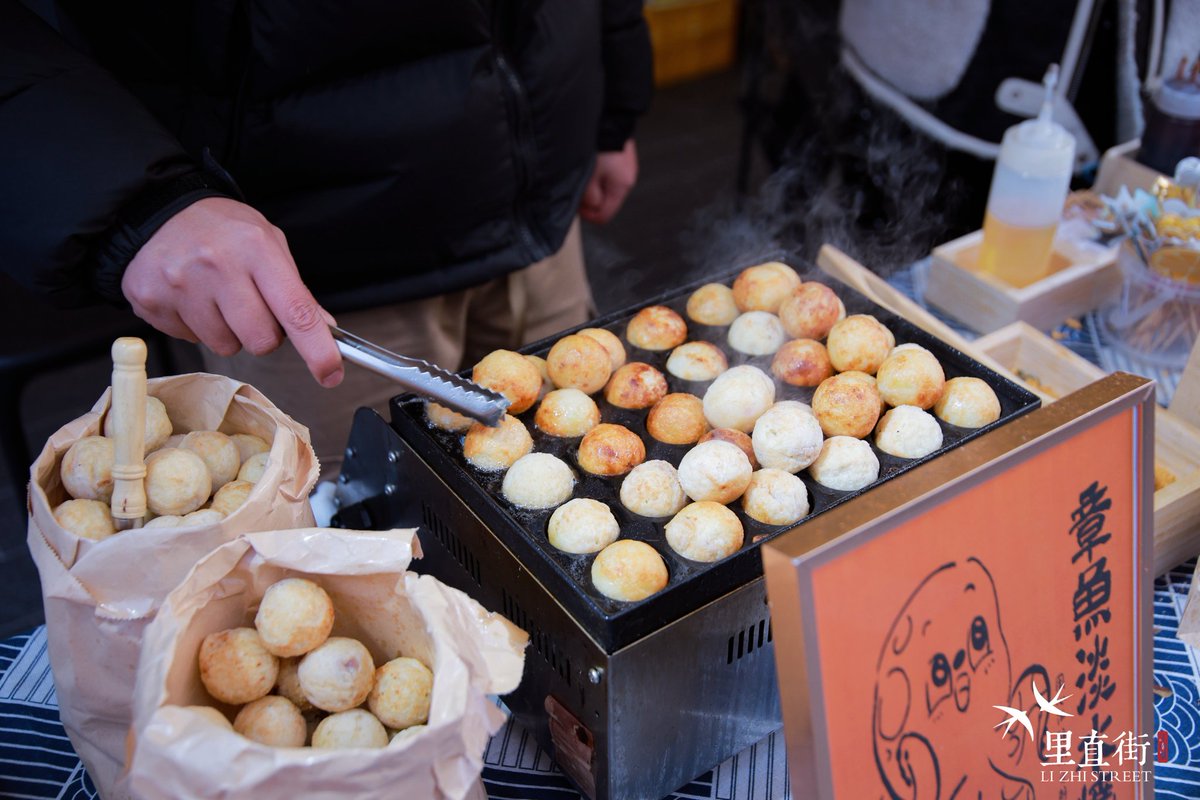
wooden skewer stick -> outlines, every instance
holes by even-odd
[[[147,349],[144,341],[135,337],[121,337],[112,344],[113,367],[111,404],[109,413],[112,417],[112,436],[114,440],[115,459],[112,472],[113,478],[112,515],[118,531],[141,527],[146,510],[144,450],[147,376],[145,368]]]

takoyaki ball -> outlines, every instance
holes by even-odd
[[[262,453],[268,453],[272,447],[267,441],[256,435],[239,433],[230,434],[230,438],[238,450],[240,459],[243,464],[253,456]]]
[[[573,334],[558,340],[547,355],[547,368],[556,388],[575,388],[592,395],[604,387],[612,372],[610,356],[602,344],[592,337]]]
[[[246,705],[238,713],[233,724],[233,729],[246,738],[264,745],[279,747],[304,747],[307,737],[307,726],[301,711],[287,698],[275,695],[268,695]]]
[[[508,413],[519,414],[531,407],[536,400],[542,384],[541,375],[536,366],[521,354],[508,350],[501,349],[491,352],[475,365],[472,374],[472,380],[476,383],[501,394],[509,401]]]
[[[543,399],[535,414],[535,425],[541,430],[552,436],[567,438],[581,436],[600,423],[601,415],[598,406],[592,398],[580,390],[572,388],[553,390]]]
[[[688,497],[695,501],[711,501],[719,503],[729,503],[741,496],[748,485],[752,472],[750,464],[744,453],[737,446],[721,441],[709,441],[695,446],[684,455],[680,462],[678,470],[680,483]]]
[[[601,344],[608,353],[610,358],[611,368],[614,372],[626,363],[626,351],[619,337],[610,331],[600,328],[586,328],[579,331],[579,335],[586,336],[594,339]]]
[[[86,436],[73,443],[63,457],[60,467],[60,476],[64,487],[72,498],[96,500],[106,503],[111,502],[113,487],[112,469],[115,456],[114,440],[100,436]]]
[[[637,466],[624,478],[620,490],[620,500],[626,508],[637,515],[654,518],[667,517],[676,513],[686,505],[688,501],[680,482],[676,468],[667,461],[659,460],[651,460]]]
[[[743,270],[734,281],[732,291],[737,308],[742,312],[755,311],[763,311],[777,313],[781,305],[802,283],[801,278],[792,268],[778,262],[769,262],[764,264],[749,267]]]
[[[523,422],[510,415],[506,414],[502,422],[497,427],[491,427],[475,422],[466,435],[464,441],[464,457],[475,467],[484,471],[499,471],[506,470],[517,460],[531,451],[533,444],[531,437]]]
[[[473,419],[432,401],[426,401],[425,406],[425,415],[428,422],[436,428],[450,432],[460,432],[465,431],[475,423]]]
[[[714,428],[700,438],[699,443],[715,440],[724,441],[736,445],[747,457],[753,469],[758,469],[759,465],[755,456],[751,436],[739,430],[731,428]]]
[[[221,487],[214,495],[210,508],[226,516],[231,515],[241,507],[254,489],[255,484],[241,480],[234,480]]]
[[[149,453],[162,447],[173,432],[173,427],[168,415],[164,404],[156,397],[147,395],[146,400],[144,438],[144,452]],[[104,436],[113,437],[113,416],[111,411],[106,415],[104,425]]]
[[[155,516],[143,524],[142,529],[160,529],[180,527],[183,525],[184,516],[172,515]],[[192,512],[193,515],[200,512]]]
[[[920,458],[932,453],[941,447],[943,440],[942,430],[936,419],[928,412],[914,406],[900,405],[886,412],[878,423],[875,439],[876,445],[881,451],[903,458],[910,459]]]
[[[539,356],[533,355],[526,355],[525,358],[537,368],[541,377],[542,383],[538,393],[537,399],[541,400],[551,391],[555,389],[554,384],[549,374],[547,363],[545,359]]]
[[[198,657],[201,681],[210,695],[219,701],[233,705],[241,705],[267,695],[275,684],[278,673],[278,659],[266,649],[257,631],[253,628],[239,627],[209,634],[203,639]]]
[[[808,469],[810,476],[819,483],[828,488],[841,491],[854,491],[864,488],[874,482],[879,477],[879,464],[877,456],[866,441],[848,436],[834,436],[826,440],[818,458]]]
[[[360,705],[366,700],[374,683],[375,665],[370,653],[359,641],[344,637],[329,637],[319,646],[305,655],[299,664],[298,675],[301,688],[308,700],[316,707],[326,711],[335,712],[345,711]]]
[[[611,543],[598,554],[592,564],[591,575],[594,586],[605,596],[620,601],[630,602],[644,599],[656,593],[668,584],[668,572],[662,558],[654,548],[641,541],[626,539]]]
[[[712,562],[728,556],[740,549],[744,540],[743,526],[737,515],[720,502],[700,501],[689,505],[679,512],[664,527],[667,542],[674,551],[691,560],[701,562]]]
[[[244,462],[237,474],[237,480],[248,481],[246,482],[255,483],[259,482],[269,466],[270,453],[259,453],[251,457]]]
[[[318,724],[312,735],[311,746],[316,749],[376,748],[386,747],[389,741],[388,733],[383,724],[367,710],[356,708],[329,715]]]
[[[626,338],[632,345],[646,350],[661,351],[673,349],[687,340],[687,326],[682,317],[671,309],[665,306],[658,305],[648,307],[638,312],[629,322],[626,332]]]
[[[654,439],[669,444],[691,444],[697,442],[709,429],[700,398],[688,393],[673,393],[665,396],[650,410],[646,422],[648,432]]]
[[[184,706],[183,708],[201,717],[208,722],[227,731],[233,731],[233,726],[226,716],[214,707],[194,705],[195,706]]]
[[[795,475],[779,469],[766,468],[755,472],[742,498],[742,506],[745,513],[753,519],[764,524],[777,526],[794,524],[809,513],[810,507],[806,485]]]
[[[944,421],[957,426],[967,428],[978,428],[997,420],[1001,412],[1001,406],[995,393],[989,385],[981,379],[973,377],[958,377],[947,380],[941,397],[934,406],[934,413]]]
[[[204,462],[209,471],[213,489],[218,489],[236,478],[241,464],[241,457],[236,445],[229,436],[217,431],[194,431],[187,434],[179,446],[180,449],[188,450],[199,456]]]
[[[872,432],[882,411],[883,403],[873,377],[863,372],[849,371],[832,376],[821,383],[813,394],[812,410],[827,437],[843,435],[862,439]]]
[[[902,350],[894,349],[879,367],[876,376],[877,386],[884,402],[892,406],[910,405],[922,409],[931,409],[941,396],[945,383],[944,372],[937,358],[925,348],[916,347]]]
[[[840,372],[855,370],[873,375],[889,354],[896,342],[890,330],[871,315],[858,314],[849,316],[834,324],[828,335],[826,346],[833,367]]]
[[[529,453],[516,461],[507,471],[502,482],[502,494],[510,503],[521,508],[546,509],[555,507],[570,499],[575,483],[575,476],[565,462],[548,453]]]
[[[196,510],[205,504],[214,489],[208,467],[200,456],[190,450],[179,448],[165,448],[151,453],[145,460],[146,471],[145,490],[149,510],[156,515],[183,515]]]
[[[768,355],[776,352],[786,339],[786,335],[779,319],[776,315],[766,311],[749,311],[740,315],[731,325],[728,332],[728,343],[733,350],[750,355]]]
[[[632,362],[622,366],[614,372],[607,385],[604,398],[613,406],[628,409],[640,409],[649,408],[663,398],[668,392],[667,380],[660,371],[648,364],[637,362]]]
[[[732,428],[747,433],[751,431],[757,418],[773,404],[775,399],[775,384],[773,379],[760,369],[751,365],[741,365],[730,369],[718,376],[706,390],[703,400],[705,416],[714,428]]]
[[[179,522],[174,527],[186,528],[189,527],[200,527],[218,524],[224,519],[225,515],[219,511],[209,508],[203,508],[178,518]]]
[[[614,476],[623,475],[645,460],[645,447],[640,437],[625,427],[617,424],[602,423],[589,431],[581,440],[577,456],[579,465],[587,473],[602,476]]]
[[[254,623],[264,645],[273,654],[280,657],[294,657],[309,652],[325,641],[331,632],[334,620],[334,607],[329,595],[315,582],[302,578],[287,578],[272,584],[265,592],[256,614]]]
[[[398,657],[384,664],[376,670],[375,683],[368,697],[368,708],[385,726],[395,729],[402,729],[428,722],[433,682],[433,673],[428,667],[416,659],[408,657]]]
[[[308,711],[314,708],[304,695],[299,682],[298,668],[301,658],[279,658],[279,665],[275,687],[275,692],[279,695],[288,699],[303,712]]]
[[[794,402],[781,402],[767,410],[758,420],[752,433],[752,441],[757,461],[765,468],[779,469],[791,473],[798,472],[811,464],[820,453],[824,437],[821,425],[805,404]]]
[[[834,373],[825,345],[813,339],[794,339],[784,343],[776,353],[771,366],[772,373],[783,382],[793,386],[811,387],[816,386]]]
[[[95,541],[100,541],[116,533],[117,529],[108,503],[97,500],[85,499],[70,499],[56,506],[52,514],[59,525],[79,537]]]
[[[173,434],[168,437],[158,449],[175,448],[179,447],[186,436],[183,432],[179,434]],[[148,454],[151,451],[147,451]]]
[[[805,282],[786,299],[781,306],[778,313],[787,334],[793,338],[818,340],[826,337],[835,323],[844,316],[844,307],[834,292],[827,286],[818,282]]]
[[[551,545],[564,552],[575,554],[585,554],[599,551],[619,538],[619,524],[608,506],[597,500],[586,498],[576,498],[565,503],[554,511],[548,523],[548,539]]]
[[[666,368],[669,373],[681,379],[691,381],[706,381],[714,379],[728,368],[728,361],[723,351],[712,343],[700,341],[691,341],[683,344],[673,350],[667,360]]]
[[[729,325],[740,314],[731,289],[719,283],[709,283],[694,291],[687,301],[686,312],[689,318],[702,325],[717,326]]]

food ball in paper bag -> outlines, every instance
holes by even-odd
[[[299,682],[298,669],[301,657],[280,659],[277,679],[275,689],[279,695],[288,699],[303,712],[311,711],[314,707],[304,694]]]
[[[146,459],[145,491],[149,510],[157,515],[183,515],[199,509],[207,500],[212,491],[212,484],[208,468],[200,457],[189,450],[171,448],[154,451]]]
[[[236,705],[250,702],[268,694],[276,682],[278,671],[278,659],[267,650],[255,629],[241,627],[206,635],[202,643],[199,656],[200,678],[208,693],[221,702]]]
[[[371,654],[363,644],[356,640],[344,637],[330,637],[321,645],[306,655],[301,662],[298,672],[301,689],[310,702],[318,708],[332,712],[346,711],[359,705],[368,697],[374,682],[375,666]]]
[[[303,747],[307,739],[307,724],[300,710],[288,699],[275,695],[268,695],[248,704],[241,709],[234,720],[233,729],[247,738],[265,745],[281,747]]]
[[[230,515],[243,505],[254,488],[255,484],[244,480],[233,480],[221,487],[214,496],[211,505],[212,510],[217,511],[226,516]]]
[[[195,527],[218,524],[225,516],[221,512],[211,509],[201,509],[190,513],[182,517],[175,527]]]
[[[433,680],[433,672],[418,660],[408,657],[398,657],[378,668],[375,677],[375,684],[368,697],[368,708],[387,728],[402,729],[428,721]]]
[[[369,712],[361,709],[354,709],[330,715],[320,722],[312,734],[312,747],[326,749],[355,748],[381,748],[387,746],[389,740],[387,732],[382,723]]]
[[[218,489],[236,478],[241,464],[241,457],[236,445],[228,436],[217,431],[194,431],[187,434],[179,446],[182,449],[191,451],[202,459],[210,472],[212,488]]]
[[[64,528],[82,538],[98,541],[116,533],[116,527],[108,505],[97,500],[83,499],[71,499],[54,508],[54,519]]]
[[[272,654],[282,657],[298,656],[313,650],[327,639],[334,623],[334,607],[329,595],[317,583],[301,578],[289,578],[277,582],[268,588],[263,597],[255,617],[255,624],[264,645]]]
[[[230,434],[230,438],[238,450],[240,459],[243,464],[250,458],[255,455],[262,453],[268,453],[271,448],[270,444],[262,438],[255,435],[242,433]]]
[[[145,452],[149,453],[162,447],[173,433],[173,427],[168,416],[165,405],[156,397],[147,395],[146,399],[144,445]],[[113,418],[111,412],[105,416],[104,427],[104,436],[113,437],[112,422]]]
[[[142,529],[160,529],[180,527],[185,517],[177,515],[164,515],[155,517],[144,523]]]
[[[112,470],[115,452],[113,440],[100,436],[87,436],[78,440],[66,451],[60,467],[60,476],[64,487],[73,499],[87,499],[110,503],[113,491]]]
[[[270,455],[267,453],[258,453],[247,459],[242,465],[237,474],[237,480],[253,483],[257,483],[268,468]]]
[[[185,706],[184,708],[203,718],[210,723],[226,730],[233,731],[233,724],[218,710],[209,706],[194,706]]]

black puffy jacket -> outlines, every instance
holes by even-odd
[[[122,270],[151,232],[175,211],[199,197],[239,192],[285,233],[305,281],[324,304],[336,311],[452,291],[530,264],[560,248],[598,151],[620,149],[650,97],[650,50],[639,0],[65,0],[47,4],[53,28],[14,0],[0,2],[0,267],[41,292],[72,304],[97,293],[117,299]]]

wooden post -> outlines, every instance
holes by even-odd
[[[121,337],[112,344],[113,367],[111,405],[108,413],[112,416],[112,436],[114,440],[115,458],[112,472],[114,483],[112,502],[112,514],[118,530],[140,527],[146,511],[144,451],[147,377],[145,368],[147,349],[144,341],[135,337]]]

